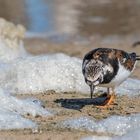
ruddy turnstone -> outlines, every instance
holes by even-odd
[[[117,86],[119,86],[122,82],[128,78],[134,69],[135,65],[137,60],[140,60],[140,56],[137,56],[136,53],[128,53],[122,50],[113,49],[107,48],[98,48],[94,50],[93,50],[86,54],[83,60],[82,69],[83,74],[85,79],[85,81],[90,87],[91,94],[91,98],[92,98],[95,86],[107,87],[108,90],[107,95],[107,99],[105,103],[105,105],[109,105],[113,102],[115,94],[114,88]]]

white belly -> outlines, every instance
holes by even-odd
[[[119,69],[117,74],[111,82],[107,84],[102,84],[98,86],[105,87],[114,87],[118,86],[129,77],[132,71],[131,72],[128,70],[123,67],[125,66],[122,66],[119,62]]]

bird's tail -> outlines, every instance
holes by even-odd
[[[140,55],[138,55],[134,52],[130,54],[131,58],[131,59],[136,60],[140,60]]]
[[[136,53],[132,53],[131,56],[133,55],[135,58],[135,60],[140,60],[140,55],[136,55]],[[132,47],[136,47],[140,45],[140,41],[136,41],[138,42],[134,42],[132,45]]]
[[[140,60],[140,55],[136,55],[136,60]]]

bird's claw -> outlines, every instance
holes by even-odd
[[[104,101],[105,102],[100,105],[96,106],[97,107],[103,109],[112,108],[112,107],[114,104],[115,95],[113,94],[111,95],[107,95],[106,100]]]

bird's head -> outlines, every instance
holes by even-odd
[[[100,62],[96,61],[92,59],[93,60],[85,60],[83,63],[83,74],[85,78],[85,82],[90,86],[91,95],[91,99],[92,97],[95,86],[99,85],[103,80],[103,75],[102,64],[101,66]]]
[[[92,60],[94,61],[89,61],[89,62],[85,64],[87,65],[84,65],[83,69],[83,73],[85,78],[85,82],[90,86],[90,85],[94,85],[95,86],[101,83],[103,78],[102,74],[102,70],[101,66],[99,62]]]

